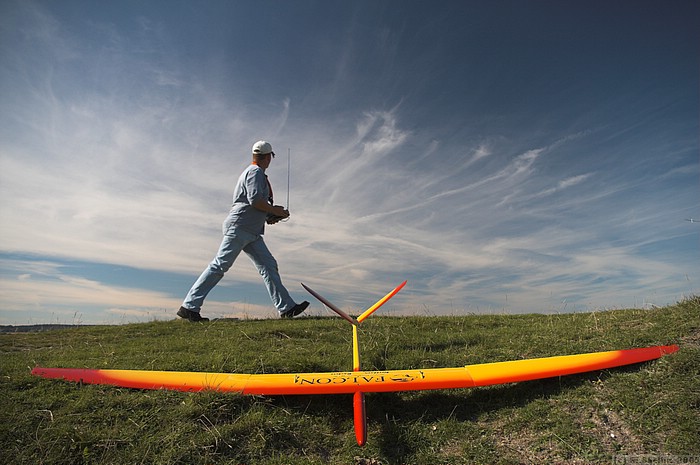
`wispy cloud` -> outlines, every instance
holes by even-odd
[[[22,259],[11,260],[5,259],[1,261],[3,274],[0,278],[0,293],[6,301],[0,314],[0,319],[5,323],[22,324],[51,321],[62,323],[73,323],[75,319],[88,323],[114,323],[175,318],[173,310],[178,308],[182,299],[167,292],[150,290],[145,287],[122,286],[72,274],[70,266],[58,261],[38,261]],[[268,305],[262,305],[244,301],[213,301],[206,308],[211,317],[234,317],[238,318],[275,316],[275,310]],[[22,270],[30,272],[18,274]]]
[[[493,155],[491,150],[487,145],[481,144],[477,148],[473,150],[473,154],[471,158],[467,163],[467,166],[481,159]]]
[[[399,128],[395,111],[369,112],[365,113],[363,120],[358,123],[357,130],[359,140],[362,147],[363,155],[374,157],[385,155],[400,147],[410,133]]]
[[[592,172],[587,174],[574,176],[561,180],[553,187],[548,188],[532,194],[524,194],[520,191],[517,196],[510,196],[502,201],[503,205],[517,197],[518,203],[524,203],[552,195],[577,185],[583,182],[587,179],[592,176]]]
[[[109,22],[89,13],[78,28],[49,5],[15,1],[2,18],[2,111],[0,121],[0,257],[23,256],[1,262],[0,293],[16,312],[88,310],[91,306],[106,315],[172,315],[190,285],[215,253],[236,178],[250,160],[250,146],[258,138],[270,139],[278,155],[268,172],[279,202],[287,183],[286,147],[291,150],[290,222],[268,227],[265,239],[279,262],[284,281],[297,299],[307,298],[297,283],[304,281],[345,307],[367,306],[405,278],[410,285],[391,302],[390,311],[551,311],[628,304],[651,296],[668,302],[697,287],[697,234],[683,218],[698,216],[696,125],[688,123],[686,98],[636,92],[611,81],[598,94],[589,78],[522,98],[524,109],[502,96],[525,85],[519,68],[508,68],[509,60],[488,61],[496,52],[453,54],[451,48],[475,41],[434,39],[417,53],[405,46],[423,46],[409,34],[410,12],[401,26],[376,18],[366,23],[363,8],[351,6],[354,16],[337,28],[309,31],[302,55],[282,56],[272,44],[291,44],[272,28],[265,43],[242,44],[216,34],[180,38],[181,29],[145,8]],[[268,316],[272,313],[256,270],[242,256],[206,306],[211,313]],[[127,282],[123,275],[95,278],[92,267],[68,271],[67,261],[154,271],[143,283]],[[317,73],[311,80],[295,79],[310,65]],[[569,92],[572,85],[587,89],[585,99]],[[568,101],[566,106],[548,104],[554,94]],[[327,33],[342,38],[339,44],[327,40]],[[617,92],[614,106],[604,97]],[[285,73],[259,72],[273,68],[285,69]],[[453,29],[459,37],[472,31]],[[512,54],[512,46],[497,51]]]

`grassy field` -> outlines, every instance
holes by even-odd
[[[679,462],[700,460],[700,298],[694,297],[673,306],[652,310],[620,310],[582,314],[427,317],[371,317],[360,327],[364,370],[443,367],[676,343],[682,348],[678,353],[653,362],[600,372],[471,390],[431,391],[367,395],[368,443],[363,449],[354,444],[351,396],[249,397],[211,392],[191,393],[134,390],[41,379],[30,376],[32,366],[266,373],[351,370],[351,332],[347,323],[337,318],[304,318],[296,320],[216,321],[205,325],[176,321],[74,328],[36,333],[0,334],[0,394],[0,464],[298,464],[316,463],[351,464],[572,463],[624,463],[647,454]]]

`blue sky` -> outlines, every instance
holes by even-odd
[[[268,171],[280,204],[286,201],[287,153],[291,153],[290,221],[267,228],[266,240],[279,262],[283,279],[296,300],[311,299],[299,285],[302,281],[348,311],[360,311],[407,278],[409,284],[381,311],[387,314],[441,314],[582,311],[673,303],[700,290],[700,225],[684,220],[700,217],[699,101],[700,3],[693,1],[118,1],[110,2],[5,0],[0,11],[0,324],[57,323],[118,323],[173,318],[187,290],[215,253],[237,176],[250,160],[250,146],[258,139],[270,140],[279,156]],[[202,314],[212,317],[272,317],[276,314],[251,263],[242,255],[205,304]],[[310,314],[326,314],[315,301]]]

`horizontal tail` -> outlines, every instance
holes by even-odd
[[[356,320],[340,309],[316,292],[304,284],[302,283],[300,284],[312,295],[321,302],[327,307],[349,322],[353,325],[357,325],[358,323]]]
[[[406,280],[398,286],[393,290],[364,312],[356,319],[360,323],[383,305],[406,285],[407,281]]]
[[[407,281],[405,281],[365,311],[356,319],[352,317],[333,304],[325,298],[307,286],[303,283],[300,284],[313,296],[327,307],[352,324],[356,325],[360,323],[383,305],[406,285]]]

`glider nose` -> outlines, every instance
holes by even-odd
[[[365,397],[363,392],[358,391],[354,393],[353,401],[354,417],[354,424],[356,440],[359,446],[364,446],[366,442],[367,436],[366,416],[365,407]]]

